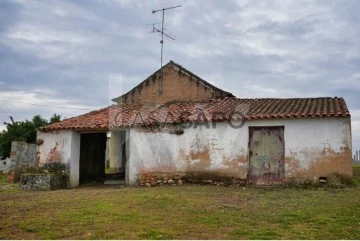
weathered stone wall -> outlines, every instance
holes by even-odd
[[[293,119],[261,120],[247,121],[241,129],[233,129],[225,122],[216,124],[216,129],[208,129],[203,126],[195,128],[185,129],[182,135],[172,134],[168,131],[160,132],[147,132],[138,128],[130,129],[130,148],[128,174],[128,184],[144,184],[158,179],[159,173],[165,173],[170,177],[175,176],[179,173],[185,173],[185,176],[201,176],[200,180],[209,180],[216,182],[215,180],[246,180],[248,175],[248,152],[249,126],[284,126],[285,158],[285,177],[286,181],[310,179],[316,179],[336,172],[345,175],[352,176],[352,166],[351,147],[352,149],[350,118],[345,116],[340,118],[313,118]]]
[[[51,174],[21,174],[20,181],[20,188],[23,190],[43,191],[47,191],[59,189],[63,189],[67,187],[67,176],[65,175]]]
[[[19,181],[21,172],[25,169],[29,167],[33,167],[37,165],[36,154],[36,144],[30,144],[25,142],[21,142],[13,141],[12,143],[10,157],[11,161],[11,165],[10,170],[8,173],[8,181],[11,182],[15,182]]]
[[[159,93],[161,82],[160,72],[156,77],[147,80],[136,90],[127,95],[119,101],[119,103],[132,104],[136,103],[143,104],[162,104],[167,102],[176,101],[205,101],[215,97],[221,93],[212,89],[200,82],[194,78],[180,71],[174,67],[170,66],[164,70],[164,78],[162,82],[162,92],[160,95]]]

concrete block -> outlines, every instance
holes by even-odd
[[[53,174],[21,174],[20,177],[20,188],[23,190],[43,191],[47,191],[59,189],[65,189],[67,186],[67,176],[65,175]]]

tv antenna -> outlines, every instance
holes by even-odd
[[[162,22],[161,29],[157,29],[155,26],[155,24],[153,24],[153,33],[159,33],[161,34],[161,38],[160,42],[161,46],[161,69],[160,67],[161,72],[161,76],[159,93],[161,96],[162,92],[163,73],[163,68],[162,70],[163,64],[163,52],[164,36],[165,36],[172,40],[175,40],[175,38],[164,32],[164,21],[165,11],[168,10],[177,8],[182,7],[182,5],[178,5],[178,6],[169,7],[156,10],[152,10],[152,14],[154,14],[158,12],[162,12]]]

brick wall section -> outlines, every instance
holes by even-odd
[[[206,101],[221,96],[221,92],[213,89],[200,81],[194,77],[187,74],[173,66],[169,65],[164,70],[164,75],[162,87],[162,94],[159,94],[161,78],[160,72],[150,77],[135,88],[132,91],[120,98],[119,103],[132,104],[136,103],[141,104],[163,104],[167,102],[178,101]]]

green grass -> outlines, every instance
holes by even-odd
[[[7,174],[0,174],[0,185],[3,185],[7,184]]]
[[[360,165],[358,162],[357,164],[353,164],[353,180],[358,187],[360,187]]]
[[[360,188],[329,189],[273,188],[245,188],[183,185],[185,186],[145,188],[124,188],[96,186],[89,186],[75,189],[46,192],[29,192],[21,191],[14,187],[8,188],[0,188],[0,239],[360,239]],[[359,184],[360,174],[360,167],[354,167],[354,181]]]

